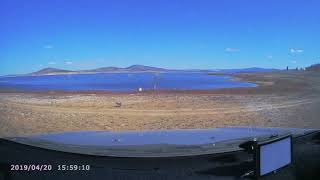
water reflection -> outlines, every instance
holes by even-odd
[[[295,129],[267,128],[217,128],[213,129],[199,129],[177,130],[148,131],[133,131],[121,132],[99,131],[92,131],[70,132],[55,134],[51,134],[32,136],[28,138],[35,140],[44,140],[51,141],[57,143],[76,145],[108,146],[121,145],[139,145],[162,144],[189,145],[195,145],[215,143],[217,142],[242,138],[251,137],[253,138],[259,136],[278,134],[282,134],[299,131]]]

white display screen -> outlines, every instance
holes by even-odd
[[[291,138],[289,137],[272,143],[261,145],[260,150],[260,175],[264,175],[276,170],[287,165],[291,163]]]

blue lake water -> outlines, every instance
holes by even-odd
[[[157,74],[151,73],[104,73],[99,74],[84,74],[62,75],[34,76],[3,77],[0,77],[0,87],[20,89],[35,91],[47,91],[51,90],[74,91],[98,91],[102,90],[118,92],[126,92],[135,91],[139,88],[143,88],[145,90],[150,90],[154,89],[161,90],[201,90],[225,88],[250,87],[254,87],[257,85],[252,83],[234,81],[230,76],[215,76],[204,73],[161,73]]]

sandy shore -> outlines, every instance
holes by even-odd
[[[3,90],[0,94],[0,137],[7,136],[15,136],[67,131],[94,130],[112,130],[116,131],[129,130],[171,129],[178,128],[206,128],[232,126],[286,127],[309,128],[320,128],[320,73],[298,72],[275,72],[271,73],[251,73],[235,75],[236,80],[243,80],[257,83],[260,87],[252,88],[244,88],[198,91],[170,91],[135,93],[85,92],[70,93],[60,92],[36,93],[9,93]]]

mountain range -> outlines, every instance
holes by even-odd
[[[84,74],[105,73],[127,73],[146,72],[209,72],[229,73],[246,72],[267,72],[275,70],[275,69],[256,68],[256,67],[252,68],[236,69],[229,69],[209,70],[191,69],[181,70],[177,70],[167,69],[149,66],[139,65],[134,65],[127,67],[123,68],[119,67],[103,67],[95,69],[87,70],[82,70],[74,71],[55,68],[48,67],[35,72],[33,72],[27,75],[45,75],[66,74]]]
[[[110,73],[129,72],[166,72],[171,70],[166,69],[148,66],[138,65],[134,65],[127,67],[123,68],[117,67],[103,67],[95,69],[87,70],[82,70],[74,71],[61,69],[48,67],[35,72],[28,74],[31,75],[42,75],[61,74],[80,74],[103,73]]]

